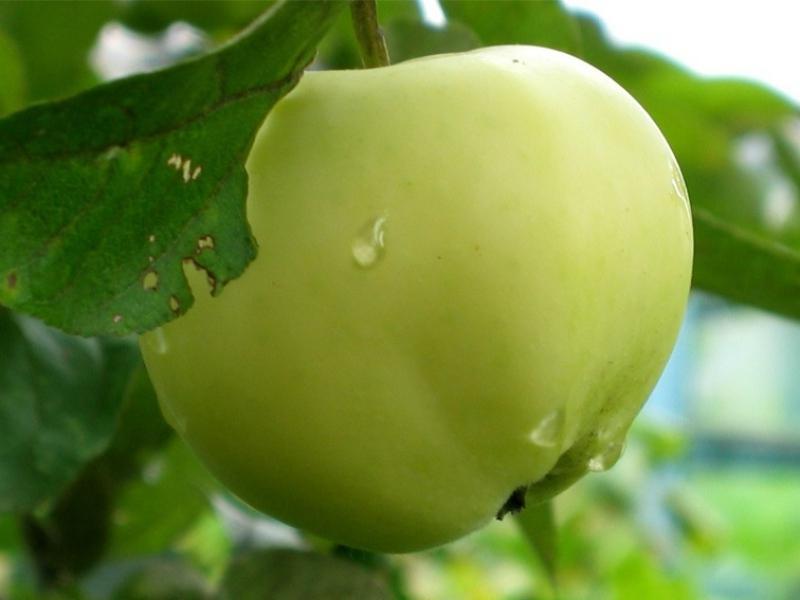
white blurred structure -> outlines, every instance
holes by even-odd
[[[786,0],[765,0],[745,2],[724,2],[720,0],[665,0],[644,2],[640,0],[562,0],[568,8],[584,10],[599,17],[614,40],[619,43],[653,49],[670,57],[700,74],[712,76],[739,76],[763,82],[796,99],[800,99],[800,76],[797,72],[795,57],[800,54],[800,38],[797,34],[797,25],[800,20],[800,3]]]
[[[132,30],[117,22],[110,22],[103,27],[90,54],[90,63],[97,74],[104,80],[110,80],[128,76],[136,73],[154,70],[167,66],[183,58],[207,49],[209,43],[203,32],[184,22],[173,23],[163,33],[156,35],[144,35]]]

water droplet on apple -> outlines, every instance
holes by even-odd
[[[382,216],[372,220],[363,227],[361,229],[351,245],[351,252],[356,265],[362,268],[369,268],[375,265],[383,255],[385,251],[385,226],[387,218]]]
[[[589,459],[587,467],[589,471],[596,472],[604,471],[610,469],[619,459],[624,449],[624,443],[621,441],[612,441],[600,452]]]
[[[559,442],[563,428],[564,422],[564,411],[561,409],[556,409],[547,414],[538,424],[529,435],[530,441],[537,445],[544,447],[553,447]]]
[[[688,195],[684,179],[674,159],[670,161],[672,177],[671,181],[673,189],[678,197],[682,200],[688,203]]]

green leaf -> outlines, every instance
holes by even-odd
[[[142,467],[139,473],[120,489],[116,499],[108,551],[109,555],[117,558],[156,554],[174,546],[175,542],[194,525],[200,516],[209,509],[209,496],[217,484],[184,443],[176,437],[164,452],[153,455]]]
[[[179,533],[186,529],[201,509],[206,508],[206,497],[196,486],[203,477],[193,477],[189,482],[182,463],[197,464],[182,444],[176,443],[178,451],[157,456],[152,452],[174,437],[160,415],[154,392],[139,357],[137,345],[129,340],[111,340],[104,343],[115,347],[125,345],[134,359],[132,368],[119,362],[108,368],[118,380],[107,382],[108,393],[123,398],[120,423],[108,449],[83,466],[77,476],[45,506],[23,517],[25,537],[40,579],[45,582],[70,580],[94,566],[100,558],[114,552],[121,534],[126,545],[142,547],[141,538],[158,539],[158,544],[146,546],[145,552],[162,552],[177,534],[174,523],[180,522]],[[164,536],[164,523],[173,524],[168,536]],[[130,502],[144,494],[145,502]],[[195,465],[193,474],[205,471]],[[138,512],[131,517],[131,504]],[[114,422],[104,426],[113,431]],[[69,337],[56,331],[56,336]]]
[[[528,505],[515,515],[515,519],[520,529],[538,558],[550,580],[554,585],[557,577],[557,564],[558,550],[557,546],[558,536],[552,501],[547,501],[536,504]]]
[[[97,467],[107,473],[114,487],[114,509],[110,525],[107,555],[119,558],[156,554],[172,547],[179,537],[184,534],[209,507],[208,496],[216,484],[183,442],[176,437],[161,415],[156,395],[143,364],[140,364],[131,377],[125,393],[124,407],[117,430],[109,448],[97,459]]]
[[[272,600],[327,600],[353,598],[361,600],[387,600],[393,597],[387,582],[377,574],[355,563],[344,559],[307,552],[281,549],[255,552],[235,558],[223,578],[219,600],[261,600],[265,598]]]
[[[485,45],[524,44],[544,46],[575,54],[579,52],[581,45],[580,30],[573,16],[561,4],[558,0],[507,0],[500,2],[493,0],[444,0],[442,4],[449,21],[457,21],[470,27],[479,37]]]
[[[114,16],[117,10],[112,0],[95,0],[91,2],[75,0],[46,0],[28,1],[0,0],[0,29],[17,44],[28,81],[28,102],[62,97],[88,87],[97,81],[89,65],[89,55],[101,26]],[[6,82],[5,73],[0,69],[4,86]]]
[[[798,107],[794,103],[766,88],[750,82],[727,79],[703,79],[656,55],[638,50],[619,49],[610,44],[596,22],[584,18],[582,25],[585,58],[623,85],[644,107],[663,131],[675,153],[686,181],[692,207],[695,241],[693,286],[733,299],[794,318],[800,318],[800,212],[797,208],[800,197],[800,144],[797,140]],[[776,218],[773,204],[777,194],[785,196]],[[742,158],[746,153],[755,154],[755,158]]]
[[[110,600],[205,600],[213,597],[210,584],[201,573],[183,561],[165,558],[158,560],[149,561],[127,578],[113,593]]]
[[[659,564],[655,558],[646,550],[629,554],[611,573],[608,582],[611,588],[609,597],[619,600],[640,600],[645,598],[649,600],[693,600],[708,596],[699,594],[694,588],[693,582],[681,577],[665,568],[663,564]]]
[[[131,373],[140,361],[138,346],[130,339],[110,340],[75,338],[45,326],[36,320],[0,309],[0,446],[0,511],[28,511],[59,493],[77,474],[84,465],[108,447],[122,404],[124,391]]]
[[[2,83],[0,87],[0,117],[22,107],[26,90],[26,85],[21,57],[18,48],[12,39],[0,30],[0,76]]]
[[[94,566],[101,557],[152,554],[162,552],[197,519],[201,511],[208,509],[206,489],[211,487],[210,478],[184,445],[173,436],[160,415],[155,395],[136,352],[137,363],[123,393],[124,405],[119,426],[108,449],[85,466],[74,480],[49,505],[23,518],[26,541],[32,552],[40,579],[47,581],[70,580]],[[166,453],[154,453],[170,438],[175,441]]]
[[[16,517],[10,513],[0,513],[0,562],[9,562],[23,552],[22,541]]]
[[[174,437],[174,432],[162,416],[155,392],[144,365],[141,361],[131,374],[124,394],[123,407],[117,428],[110,445],[101,458],[116,474],[116,479],[122,481],[131,476],[138,477],[145,463],[151,459],[155,453],[161,451]]]
[[[104,554],[108,538],[110,518],[113,505],[114,482],[107,471],[91,464],[58,498],[56,502],[40,515],[27,515],[22,518],[24,536],[40,581],[47,585],[65,581],[72,581],[79,575],[89,570]]]
[[[227,29],[237,29],[246,25],[270,4],[272,0],[204,0],[200,2],[189,2],[185,0],[129,0],[122,5],[121,22],[134,29],[149,33],[161,31],[175,22],[182,21],[211,32]]]
[[[795,247],[788,246],[754,233],[747,227],[718,218],[711,212],[699,207],[693,207],[696,257],[693,276],[694,285],[727,298],[795,318],[800,318],[800,251]]]
[[[256,131],[272,106],[297,83],[319,40],[343,5],[339,0],[302,1],[275,4],[242,38],[218,51],[162,71],[115,81],[61,102],[36,106],[0,121],[0,302],[38,317],[66,331],[84,334],[143,332],[187,311],[194,301],[183,271],[184,260],[205,270],[215,294],[242,272],[257,252],[245,216],[247,181],[244,164]]]
[[[383,27],[390,56],[393,63],[415,58],[436,54],[467,51],[481,46],[480,40],[469,28],[459,23],[451,23],[441,27],[432,27],[419,20],[407,19],[395,19]]]

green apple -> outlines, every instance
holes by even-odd
[[[655,383],[671,351],[687,301],[693,250],[690,213],[683,181],[667,142],[642,108],[612,80],[576,58],[540,47],[509,46],[438,56],[370,70],[310,73],[267,117],[249,157],[248,217],[261,250],[253,264],[217,298],[209,297],[202,273],[189,273],[197,304],[184,316],[141,338],[144,357],[167,418],[217,477],[252,506],[286,522],[344,544],[377,551],[398,552],[428,548],[461,537],[520,504],[523,488],[535,499],[546,499],[588,471],[606,469],[619,457],[625,432]]]

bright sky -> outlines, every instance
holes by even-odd
[[[800,101],[800,69],[797,61],[800,56],[800,3],[793,0],[648,0],[563,0],[571,8],[582,8],[599,16],[616,42],[649,47],[667,55],[703,75],[734,75],[762,81]]]
[[[580,8],[599,16],[614,40],[619,43],[651,48],[669,56],[700,74],[740,76],[764,82],[800,101],[800,33],[800,2],[792,0],[562,0],[569,8]],[[441,14],[437,0],[419,0],[430,22],[439,22]]]

